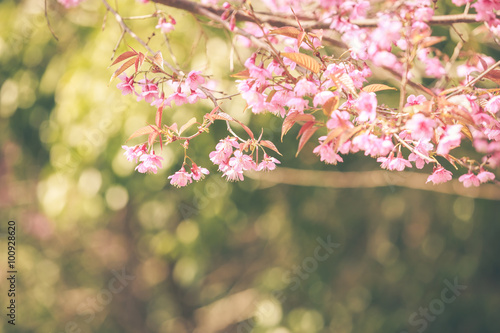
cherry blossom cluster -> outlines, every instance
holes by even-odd
[[[262,161],[258,164],[252,155],[245,154],[245,148],[248,144],[248,142],[242,143],[239,144],[237,138],[233,137],[227,137],[219,142],[209,156],[211,161],[216,165],[218,165],[219,169],[223,174],[227,180],[232,181],[244,180],[243,172],[251,170],[258,171],[270,171],[276,169],[276,164],[281,164],[276,158],[268,156],[265,152]],[[258,159],[258,153],[254,154]]]
[[[460,50],[464,45],[459,43],[451,57],[436,46],[446,38],[434,36],[432,25],[436,17],[437,3],[430,0],[396,2],[323,0],[305,2],[297,0],[267,0],[262,2],[269,10],[267,15],[254,11],[249,1],[225,2],[213,0],[202,0],[201,5],[182,0],[193,6],[207,6],[199,12],[218,13],[210,18],[237,34],[238,45],[258,50],[242,63],[245,69],[233,75],[238,92],[254,114],[271,113],[282,119],[282,139],[295,125],[299,125],[297,154],[312,140],[318,142],[311,151],[327,164],[341,163],[347,154],[361,153],[376,159],[383,169],[401,171],[411,168],[429,169],[428,183],[438,184],[451,180],[454,172],[461,174],[458,179],[467,187],[495,180],[495,174],[486,170],[500,167],[500,90],[477,86],[481,78],[500,85],[500,71],[495,60],[487,55]],[[274,170],[280,162],[267,154],[266,149],[279,153],[273,142],[255,136],[248,127],[222,110],[220,100],[231,96],[216,97],[215,84],[199,71],[191,71],[187,74],[171,66],[165,71],[161,53],[150,55],[132,50],[118,56],[112,65],[122,63],[112,76],[121,79],[117,86],[124,95],[132,95],[156,108],[155,122],[137,130],[130,138],[147,135],[147,142],[132,147],[124,146],[127,159],[138,164],[136,171],[156,173],[161,166],[161,157],[155,154],[155,146],[180,142],[186,154],[181,169],[169,177],[171,184],[181,187],[208,174],[208,170],[197,166],[187,154],[190,142],[208,130],[213,121],[226,121],[229,135],[219,142],[209,157],[228,181],[243,181],[245,172]],[[464,6],[464,13],[474,12],[476,21],[484,23],[488,34],[500,36],[499,2],[492,0],[451,0],[455,6]],[[181,126],[166,124],[162,119],[164,109],[197,102],[201,99],[210,99],[215,108],[200,121],[194,119]],[[176,20],[171,16],[157,9],[152,17],[158,17],[156,28],[167,34],[175,28]],[[399,106],[380,103],[380,92],[389,90],[399,91]],[[377,79],[373,68],[386,71],[400,82],[396,86]],[[285,12],[295,21],[287,25],[272,26],[269,17],[273,12],[280,20]],[[249,139],[242,139],[232,131],[234,124],[243,127]],[[329,44],[345,49],[340,55],[332,54]],[[79,0],[58,0],[68,7]],[[420,83],[424,78],[435,83],[425,86]],[[246,22],[237,22],[237,17],[247,17]],[[467,153],[462,146],[471,146]],[[188,137],[182,134],[191,131]]]

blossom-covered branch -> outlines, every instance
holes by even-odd
[[[254,48],[255,52],[243,63],[244,70],[232,75],[239,93],[254,114],[271,113],[282,120],[282,138],[295,125],[299,126],[297,155],[311,139],[318,142],[313,151],[326,164],[336,164],[343,161],[344,155],[360,152],[377,159],[383,169],[400,171],[414,167],[422,169],[431,163],[433,171],[426,181],[438,184],[452,180],[452,170],[467,170],[459,178],[466,188],[493,180],[496,176],[490,171],[500,166],[500,90],[479,85],[483,78],[500,84],[499,62],[484,54],[460,52],[466,40],[457,44],[451,58],[436,46],[447,38],[433,35],[432,25],[481,22],[487,27],[482,33],[500,35],[499,3],[483,0],[452,0],[456,6],[466,5],[463,15],[435,15],[435,3],[429,0],[392,3],[372,3],[362,0],[347,2],[333,0],[305,4],[297,0],[284,5],[278,1],[262,1],[269,10],[256,12],[250,2],[217,5],[217,1],[204,0],[202,4],[186,0],[154,0],[169,7],[163,9],[156,6],[151,18],[158,19],[156,27],[165,35],[174,30],[176,22],[167,8],[174,7],[188,11],[236,34],[239,47]],[[162,161],[153,147],[180,142],[185,154],[181,169],[170,177],[172,185],[183,186],[200,179],[209,171],[199,167],[188,155],[189,144],[207,131],[214,121],[226,121],[229,136],[221,139],[209,157],[228,180],[243,180],[245,172],[252,170],[274,170],[279,161],[267,153],[279,153],[274,143],[261,136],[257,138],[249,127],[221,109],[220,101],[230,95],[216,96],[215,83],[200,71],[177,68],[163,60],[160,52],[155,52],[135,35],[116,11],[103,0],[124,31],[140,42],[147,53],[131,49],[119,55],[112,65],[120,65],[111,78],[121,78],[118,88],[126,95],[135,95],[138,101],[145,101],[156,108],[155,122],[139,129],[130,138],[148,135],[147,141],[134,147],[125,146],[127,159],[141,163],[135,168],[140,172],[156,172]],[[210,99],[214,108],[201,119],[194,118],[181,126],[165,123],[163,112],[187,103],[193,104],[203,99]],[[395,87],[382,81],[373,75],[373,68],[386,68],[400,83]],[[398,105],[385,105],[379,101],[380,93],[399,89]],[[467,141],[472,141],[474,157],[459,149]],[[248,137],[240,137],[233,132],[232,126],[242,127]],[[328,45],[344,48],[343,54],[336,55]],[[409,87],[426,95],[406,93]],[[422,85],[422,77],[433,84]]]

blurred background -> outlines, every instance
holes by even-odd
[[[192,156],[198,165],[209,168],[212,173],[203,181],[176,190],[166,177],[179,169],[184,151],[174,144],[163,149],[164,167],[157,175],[144,175],[133,171],[135,165],[125,160],[121,146],[134,130],[154,120],[154,108],[116,90],[117,79],[108,85],[113,69],[108,67],[121,30],[99,1],[89,0],[76,9],[67,10],[54,1],[48,1],[48,16],[59,42],[51,35],[45,19],[43,1],[0,1],[0,140],[1,294],[2,316],[0,332],[190,332],[321,333],[392,332],[498,332],[500,300],[500,221],[499,188],[492,186],[454,193],[454,187],[424,186],[425,190],[408,188],[416,175],[376,172],[385,182],[376,188],[367,183],[349,189],[326,185],[342,181],[337,171],[357,172],[363,178],[379,168],[375,161],[356,155],[347,157],[341,166],[324,166],[312,153],[313,141],[295,158],[297,129],[293,129],[280,144],[280,121],[269,115],[253,117],[239,97],[225,104],[225,109],[255,129],[263,127],[265,138],[276,141],[284,157],[280,159],[287,168],[328,171],[323,186],[297,186],[304,172],[283,169],[274,183],[257,176],[239,183],[226,183],[208,159],[208,154],[225,134],[225,124],[216,125],[211,133],[191,143]],[[173,54],[183,70],[202,70],[217,79],[220,91],[235,92],[233,79],[229,77],[228,59],[234,59],[234,72],[239,71],[250,50],[241,48],[232,53],[230,36],[216,29],[201,25],[188,13],[164,9],[177,20],[176,30],[168,34]],[[17,315],[15,328],[6,323],[7,220],[17,221]],[[173,62],[166,44],[158,29],[152,37],[157,18],[129,22],[138,35]],[[201,103],[168,110],[164,116],[167,122],[181,124],[210,110],[210,105]],[[156,8],[131,0],[118,2],[122,16],[151,14]],[[498,59],[498,46],[486,43],[476,49]],[[127,35],[125,42],[142,52],[141,46]],[[390,93],[381,97],[387,104],[398,103]],[[440,2],[440,11],[452,13],[448,3]],[[451,53],[455,44],[451,40],[442,49]],[[127,50],[122,42],[117,53]]]

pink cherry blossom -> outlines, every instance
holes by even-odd
[[[389,162],[388,169],[391,170],[403,171],[406,167],[410,168],[412,167],[411,163],[407,160],[403,158],[401,152],[398,152],[398,153],[397,157],[393,159]]]
[[[117,88],[121,90],[123,95],[127,95],[129,94],[136,93],[134,87],[134,78],[132,77],[128,77],[124,74],[123,74],[118,77],[122,82],[117,84]]]
[[[475,186],[477,186],[476,187],[480,185],[480,180],[477,176],[470,172],[461,176],[460,176],[458,180],[463,183],[464,187],[469,188],[467,187]]]
[[[474,0],[452,0],[452,3],[456,5],[457,6],[461,6],[467,4],[465,3],[469,3],[473,1]]]
[[[317,83],[313,82],[310,81],[304,78],[297,82],[295,87],[294,90],[297,95],[297,96],[301,97],[307,95],[315,95],[318,90]]]
[[[500,111],[500,96],[495,96],[488,101],[485,106],[485,110],[494,114]]]
[[[242,181],[244,180],[243,171],[233,167],[229,167],[224,171],[223,176],[225,176],[228,181]]]
[[[294,70],[297,64],[288,58],[285,57],[283,58],[283,62],[290,70]],[[292,47],[287,46],[284,48],[284,52],[289,53],[297,53],[299,52],[298,47],[290,48]]]
[[[436,78],[440,78],[446,74],[446,72],[443,66],[439,60],[438,58],[426,58],[423,61],[426,67],[425,71],[426,75],[432,77]]]
[[[142,173],[151,172],[155,174],[157,173],[158,169],[162,167],[162,162],[161,164],[162,157],[157,155],[156,156],[154,152],[150,154],[143,153],[139,158],[142,163],[141,163],[135,168],[138,172]]]
[[[379,19],[378,27],[372,32],[371,37],[374,42],[377,43],[379,49],[389,51],[393,42],[394,44],[401,36],[400,32],[402,28],[402,21],[394,20],[389,16],[385,15]]]
[[[175,23],[171,22],[168,22],[165,18],[161,17],[158,22],[158,25],[154,28],[161,29],[161,32],[165,34],[170,32],[174,30],[175,28]]]
[[[434,184],[438,184],[446,182],[452,179],[452,173],[441,166],[437,166],[439,167],[434,167],[433,172],[427,179],[426,183],[431,182]]]
[[[182,93],[179,88],[179,90],[178,90],[167,97],[166,102],[170,105],[172,101],[178,106],[188,103],[188,99],[186,95],[187,94]]]
[[[201,167],[198,167],[194,162],[191,167],[191,170],[192,178],[197,181],[204,178],[205,176],[209,174],[209,170],[205,168]]]
[[[413,95],[408,96],[407,101],[407,102],[404,107],[414,105],[419,105],[423,104],[426,100],[425,96],[421,95],[416,96],[412,94]]]
[[[329,120],[327,122],[327,128],[329,129],[333,129],[339,127],[350,127],[348,128],[354,127],[350,120],[350,114],[346,111],[342,111],[336,110],[332,112],[332,113]]]
[[[356,100],[355,108],[359,111],[358,121],[365,122],[369,120],[372,121],[376,118],[376,113],[377,101],[375,93],[371,92],[369,93],[365,92],[361,92],[357,101]]]
[[[264,158],[258,166],[256,170],[259,171],[271,171],[275,169],[276,168],[276,164],[280,164],[281,162],[275,158],[273,157],[271,157],[264,153]]]
[[[326,101],[335,96],[335,95],[333,92],[329,91],[320,91],[322,92],[317,93],[314,98],[313,100],[313,104],[316,108],[319,105],[323,105]]]
[[[440,155],[444,155],[448,154],[450,150],[459,146],[461,141],[461,133],[462,125],[452,125],[446,127],[444,132],[439,141],[436,151],[436,153]]]
[[[242,170],[240,171],[255,169],[255,163],[251,157],[245,154],[239,150],[237,150],[233,152],[234,157],[230,158],[228,165],[233,168],[236,170]]]
[[[192,176],[190,173],[186,172],[184,167],[181,168],[181,169],[174,174],[168,177],[168,179],[171,179],[170,184],[175,186],[178,187],[183,187],[187,185],[188,183],[192,183]]]
[[[195,90],[201,85],[205,83],[205,78],[199,74],[201,74],[201,72],[199,71],[193,71],[189,72],[186,79],[186,83],[190,88],[191,90]]]
[[[326,144],[321,143],[321,144],[314,148],[313,153],[314,153],[320,156],[320,161],[322,161],[326,163],[327,164],[331,164],[336,165],[338,161],[339,162],[343,162],[343,161],[342,157],[335,152],[333,148],[332,143]],[[327,138],[325,137],[319,137],[320,141],[322,141]]]
[[[414,161],[415,165],[418,169],[422,169],[425,165],[429,163],[430,162],[426,159],[422,158],[421,155],[429,157],[429,151],[433,148],[433,144],[430,143],[426,141],[420,141],[416,147],[415,148],[415,152],[410,153],[409,157],[408,158],[409,161]],[[416,153],[417,152],[421,153],[420,154],[420,155]]]
[[[151,80],[141,80],[140,79],[139,84],[141,87],[142,91],[139,95],[138,93],[137,101],[140,101],[144,99],[147,103],[151,103],[156,99],[158,98],[158,86],[150,81]]]
[[[65,8],[69,8],[78,6],[80,3],[84,1],[85,0],[59,0],[57,1],[65,7]]]
[[[436,124],[434,120],[427,118],[424,114],[418,113],[413,115],[413,117],[406,123],[405,128],[410,132],[413,139],[416,140],[425,139],[430,140],[432,137],[434,132],[434,128]]]
[[[138,145],[133,147],[129,147],[125,145],[121,147],[126,150],[125,151],[124,155],[126,156],[127,160],[131,162],[133,161],[137,162],[138,158],[144,153],[146,152],[146,146],[147,145],[143,144],[142,145]]]
[[[219,165],[223,163],[228,161],[233,152],[233,148],[238,148],[238,144],[235,138],[228,137],[220,141],[216,146],[216,150],[211,152],[209,155],[210,159],[214,164]]]
[[[482,170],[478,173],[477,177],[481,183],[485,183],[491,180],[493,180],[495,179],[495,175],[488,171]]]

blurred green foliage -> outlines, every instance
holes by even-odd
[[[476,199],[391,187],[375,189],[331,189],[268,184],[249,179],[241,183],[226,183],[213,168],[208,179],[177,190],[168,185],[167,176],[179,168],[183,150],[173,145],[163,148],[164,168],[156,175],[144,175],[133,172],[134,165],[125,161],[121,147],[131,132],[154,119],[154,108],[123,95],[115,88],[116,80],[107,86],[112,70],[108,68],[113,50],[121,31],[99,1],[90,0],[69,11],[49,0],[49,18],[59,41],[55,40],[47,29],[42,2],[5,0],[0,3],[0,76],[1,208],[2,227],[10,218],[18,222],[18,318],[13,330],[2,313],[0,332],[235,332],[280,333],[416,332],[424,326],[409,323],[412,314],[440,299],[447,280],[468,286],[466,290],[433,319],[426,322],[425,332],[498,332],[500,300],[499,218],[500,207],[497,201]],[[199,25],[188,13],[168,10],[177,20],[176,30],[169,35],[175,57],[184,70],[205,70],[221,82],[219,88],[230,93],[235,91],[229,73],[230,40],[225,33]],[[295,160],[296,143],[293,130],[279,146],[286,166],[335,170],[368,170],[375,163],[356,155],[337,167],[321,165],[307,148]],[[249,117],[240,98],[225,103],[225,108],[254,128],[263,127],[266,138],[278,141],[281,124],[271,116]],[[208,154],[224,134],[224,126],[217,125],[208,136],[192,142],[195,162],[209,168]],[[211,105],[202,103],[168,110],[167,120],[181,124],[194,116],[201,118]],[[153,7],[130,0],[119,3],[122,16],[149,14]],[[141,38],[148,39],[157,22],[153,19],[130,22]],[[340,244],[321,261],[315,255],[319,239]],[[173,61],[158,31],[149,44]],[[3,256],[0,276],[4,282],[6,260]],[[125,42],[140,50],[136,41],[126,36]],[[2,281],[1,304],[7,299]],[[250,50],[237,50],[243,60]],[[241,67],[235,55],[235,70]],[[4,233],[0,245],[6,247]],[[127,49],[123,43],[117,52]]]

